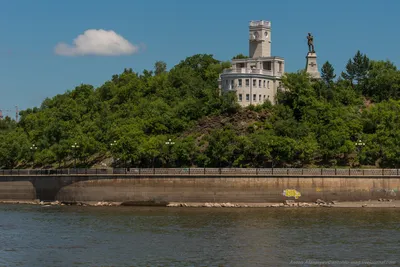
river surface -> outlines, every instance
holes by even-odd
[[[98,267],[127,266],[273,266],[398,266],[400,262],[400,209],[357,208],[353,209],[341,208],[171,208],[145,207],[103,207],[0,205],[0,266],[54,267],[59,266],[94,266]]]

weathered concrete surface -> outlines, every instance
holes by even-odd
[[[157,201],[196,202],[245,202],[249,203],[270,202],[279,202],[296,197],[282,195],[287,188],[291,194],[295,190],[301,194],[298,199],[302,201],[314,201],[318,199],[345,201],[350,201],[386,198],[399,199],[400,179],[396,178],[325,178],[270,178],[250,177],[240,178],[226,177],[222,178],[153,178],[93,180],[72,184],[61,189],[56,198],[62,200],[72,199],[76,201],[126,201],[130,200],[139,201],[145,201],[153,199]]]
[[[2,181],[4,182],[0,182],[0,200],[14,200],[12,199],[30,201],[35,199],[36,197],[36,192],[35,188],[31,182],[29,181]]]
[[[237,177],[227,176],[223,177],[183,176],[178,178],[165,176],[105,176],[61,176],[10,177],[0,177],[0,199],[32,199],[70,201],[103,201],[114,202],[137,201],[146,201],[150,200],[172,202],[210,202],[251,203],[280,202],[297,197],[300,202],[313,202],[318,199],[343,201],[376,200],[380,198],[391,199],[400,199],[400,177],[282,177]]]

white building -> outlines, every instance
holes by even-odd
[[[236,92],[238,101],[241,106],[247,106],[251,104],[256,105],[261,104],[268,99],[274,104],[277,91],[281,84],[281,78],[284,73],[284,59],[280,57],[271,56],[271,22],[262,20],[260,21],[250,21],[249,28],[249,58],[232,60],[232,68],[224,70],[219,79],[219,87],[223,92],[232,91]]]

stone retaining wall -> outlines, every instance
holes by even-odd
[[[190,176],[177,178],[165,176],[139,176],[125,177],[111,176],[75,176],[53,177],[26,177],[26,181],[21,181],[21,177],[15,182],[11,176],[5,181],[0,179],[0,200],[17,199],[29,200],[37,198],[47,200],[72,201],[106,201],[110,202],[143,201],[190,202],[212,202],[249,203],[280,202],[290,199],[296,199],[302,202],[313,202],[319,199],[330,201],[334,200],[341,201],[376,200],[380,198],[391,199],[400,199],[400,177],[394,177],[304,177],[196,177]]]

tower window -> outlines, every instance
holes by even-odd
[[[259,98],[259,102],[261,102],[261,97],[262,97],[260,93]]]
[[[261,85],[262,81],[260,79],[259,81],[259,88],[261,88]]]
[[[231,89],[235,88],[234,87],[234,80],[231,80]]]
[[[256,81],[258,80],[254,79],[253,82],[253,87],[256,87]]]
[[[242,79],[238,79],[238,86],[241,87],[242,87]]]
[[[269,90],[270,86],[270,81],[268,81],[267,83],[267,87]]]
[[[256,94],[253,94],[253,101],[256,101]]]
[[[249,94],[246,94],[246,100],[248,103],[249,99]]]
[[[266,61],[268,62],[263,62],[263,68],[266,70],[272,70],[272,66],[271,61]]]
[[[242,94],[239,94],[239,101],[242,102]]]
[[[246,87],[249,87],[250,81],[249,83],[249,79],[246,79],[245,83],[246,81]]]
[[[282,62],[278,62],[278,66],[279,70],[277,71],[282,72]]]
[[[264,89],[266,86],[266,81],[264,79],[263,84]]]

